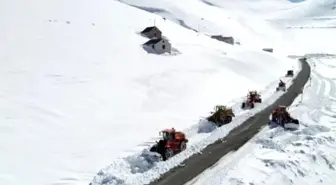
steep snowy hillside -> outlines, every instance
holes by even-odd
[[[314,44],[310,44],[308,49],[305,45],[305,41],[309,35],[301,35],[289,28],[293,28],[309,27],[318,28],[322,26],[332,27],[335,22],[336,0],[311,0],[295,3],[285,0],[260,0],[256,1],[242,0],[229,1],[215,0],[188,0],[184,1],[172,0],[159,0],[155,1],[145,0],[121,0],[119,1],[146,11],[155,13],[173,21],[189,29],[198,31],[209,35],[220,34],[227,36],[232,36],[241,43],[243,47],[250,49],[264,47],[275,47],[275,52],[284,55],[298,53],[303,54],[306,52],[331,52],[330,50],[321,48],[321,43],[328,42],[330,35],[334,35],[334,29],[319,31],[319,37],[310,38]]]
[[[257,185],[272,184],[276,185],[297,184],[307,184],[311,185],[320,184],[324,184],[329,185],[335,183],[336,167],[336,124],[336,120],[335,116],[336,112],[336,77],[335,69],[336,55],[330,56],[308,55],[310,63],[313,68],[311,80],[306,86],[302,97],[298,97],[291,107],[290,112],[293,117],[297,118],[302,122],[301,127],[297,132],[285,131],[281,128],[270,130],[266,128],[248,144],[247,144],[235,153],[223,158],[219,163],[193,180],[187,185],[220,185],[224,184],[241,185],[248,185],[252,184]]]
[[[336,51],[333,45],[333,40],[336,40],[336,0],[325,0],[321,1],[317,0],[310,0],[302,3],[296,3],[297,9],[291,9],[287,12],[278,18],[274,18],[271,20],[272,24],[282,27],[286,28],[283,32],[283,36],[284,40],[290,41],[287,47],[288,54],[298,54],[303,55],[307,53],[336,53]]]
[[[66,184],[88,184],[99,170],[119,157],[136,152],[135,146],[157,135],[158,131],[169,126],[179,129],[186,129],[196,124],[199,116],[205,116],[217,104],[224,104],[245,95],[248,89],[255,89],[270,93],[264,87],[273,87],[286,70],[296,66],[292,61],[261,51],[261,47],[248,50],[244,47],[232,46],[216,41],[157,16],[119,2],[106,0],[93,1],[67,0],[34,0],[28,1],[20,0],[0,1],[0,19],[2,26],[0,35],[0,184],[13,185]],[[153,25],[154,21],[178,52],[173,55],[159,55],[149,54],[140,46],[148,40],[137,33],[145,28]],[[246,31],[247,37],[254,35]],[[251,43],[259,40],[251,38]],[[183,19],[190,18],[187,13]]]
[[[244,27],[254,27],[258,30],[264,30],[263,35],[269,35],[269,37],[265,37],[276,49],[289,55],[293,54],[318,53],[316,52],[327,53],[335,53],[335,49],[331,45],[330,41],[336,39],[335,29],[336,29],[336,0],[308,0],[297,3],[292,3],[286,0],[260,0],[256,1],[242,0],[232,1],[210,0],[204,0],[207,2],[226,11],[227,12],[233,11],[237,13],[240,18],[239,20],[246,20],[244,23]],[[256,20],[273,29],[264,29],[264,27],[258,27],[260,25],[250,20]],[[270,30],[278,30],[275,32]]]
[[[275,0],[270,2],[265,0],[261,2],[249,1],[245,0],[231,1],[198,0],[187,0],[183,1],[175,0],[159,0],[155,1],[147,0],[121,0],[119,1],[147,11],[155,13],[176,22],[189,29],[198,31],[209,35],[220,34],[227,36],[232,36],[241,43],[243,47],[253,48],[268,47],[276,47],[275,53],[286,52],[286,48],[280,46],[283,46],[283,35],[279,30],[269,24],[264,18],[269,17],[271,12],[274,12],[274,8],[280,8],[288,4]],[[266,11],[268,14],[259,15],[260,11],[262,12]],[[259,9],[255,10],[256,6]]]

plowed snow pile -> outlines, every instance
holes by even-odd
[[[231,123],[218,128],[207,121],[203,119],[198,123],[200,124],[191,127],[185,131],[189,138],[188,148],[184,151],[165,162],[162,162],[159,157],[155,156],[149,154],[148,149],[142,151],[115,161],[104,169],[100,170],[91,183],[91,185],[99,185],[103,184],[116,185],[140,185],[147,184],[160,177],[160,176],[174,167],[182,165],[183,166],[182,162],[194,154],[199,152],[207,146],[224,137],[233,129],[241,124],[250,117],[264,109],[278,99],[284,92],[274,92],[278,81],[276,81],[262,91],[263,103],[258,105],[252,110],[241,110],[240,107],[243,100],[242,98],[236,100],[232,102],[234,110],[236,110],[236,117]],[[292,78],[283,78],[283,81],[287,83],[290,87]],[[153,144],[155,142],[151,142],[147,145]],[[296,75],[299,71],[295,71]]]

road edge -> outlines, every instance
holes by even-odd
[[[277,105],[281,104],[289,107],[294,101],[298,95],[302,93],[302,90],[310,77],[311,69],[305,58],[300,58],[298,62],[301,62],[301,70],[293,81],[293,84],[289,87],[287,92],[279,98],[271,105],[248,119],[239,126],[234,129],[225,137],[216,141],[215,143],[209,145],[199,153],[193,155],[184,161],[183,162],[183,166],[178,166],[170,170],[162,175],[157,179],[147,185],[182,185],[188,182],[219,161],[223,156],[232,151],[236,151],[237,150],[255,136],[268,121],[270,113]]]

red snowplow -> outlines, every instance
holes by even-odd
[[[241,108],[243,109],[250,108],[254,108],[255,104],[256,103],[260,103],[262,102],[261,95],[256,92],[258,91],[249,91],[248,96],[247,94],[246,100],[242,103]]]
[[[279,126],[280,126],[288,130],[295,130],[299,128],[299,120],[292,117],[287,110],[286,106],[280,105],[272,112],[271,116],[270,114],[270,119],[268,123],[269,127],[272,128]]]
[[[161,139],[154,145],[150,148],[150,152],[154,152],[159,153],[164,161],[177,154],[186,149],[188,140],[186,138],[184,133],[180,131],[175,131],[174,127],[171,129],[166,129],[160,132],[160,135],[162,135],[162,139]]]

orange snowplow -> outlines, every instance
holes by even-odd
[[[154,152],[159,153],[164,161],[177,154],[186,149],[188,140],[186,138],[184,133],[180,131],[175,131],[174,127],[171,129],[166,129],[160,132],[160,135],[162,135],[162,139],[161,139],[154,145],[150,148],[150,152]]]

